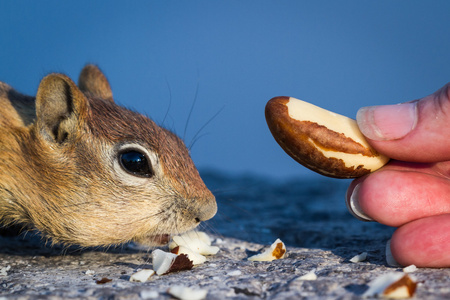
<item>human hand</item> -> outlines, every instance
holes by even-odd
[[[450,83],[433,94],[419,100],[401,104],[362,108],[358,111],[357,118],[358,125],[370,144],[378,151],[392,158],[390,162],[378,171],[357,179],[351,183],[347,193],[347,207],[358,219],[375,221],[389,226],[398,227],[391,239],[390,249],[395,261],[404,266],[413,264],[419,267],[450,267]]]

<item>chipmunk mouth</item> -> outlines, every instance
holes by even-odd
[[[171,238],[171,235],[169,234],[163,234],[159,235],[152,236],[149,238],[153,238],[153,241],[159,245],[164,245],[168,244]]]
[[[155,246],[162,246],[167,245],[170,241],[171,235],[169,234],[158,234],[156,235],[152,235],[147,238],[149,243],[150,243]]]
[[[170,242],[171,236],[170,234],[160,234],[156,235],[150,235],[143,237],[140,238],[134,241],[142,245],[149,246],[162,246],[166,245]]]

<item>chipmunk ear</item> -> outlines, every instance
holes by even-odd
[[[79,87],[83,93],[106,100],[113,101],[113,97],[111,88],[108,81],[105,76],[97,66],[89,64],[84,67],[81,72],[79,77],[78,84]]]
[[[37,119],[36,124],[40,134],[47,140],[53,142],[62,143],[74,135],[87,110],[87,100],[82,92],[78,88],[72,80],[66,76],[61,74],[50,74],[43,79],[39,86],[36,97],[36,113]]]

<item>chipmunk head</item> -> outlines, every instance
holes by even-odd
[[[40,200],[27,214],[37,228],[45,232],[59,242],[89,246],[117,244],[133,240],[156,244],[166,239],[167,235],[179,233],[196,227],[200,222],[212,218],[217,210],[215,198],[202,181],[183,141],[171,132],[157,125],[147,117],[124,108],[114,103],[109,83],[97,67],[88,64],[81,73],[78,86],[64,74],[50,74],[41,81],[36,98],[36,120],[31,129],[32,144],[24,147],[40,186],[35,191]]]

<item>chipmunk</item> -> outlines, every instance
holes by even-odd
[[[0,82],[0,223],[4,225],[21,224],[35,228],[56,243],[86,247],[114,245],[132,241],[143,242],[147,244],[160,245],[168,241],[168,236],[192,229],[200,223],[213,217],[217,210],[215,198],[205,185],[191,159],[188,150],[182,140],[168,130],[158,126],[149,118],[115,104],[109,83],[99,68],[93,65],[86,65],[80,74],[78,86],[67,76],[60,74],[50,74],[41,81],[35,98],[18,93],[8,85]]]

